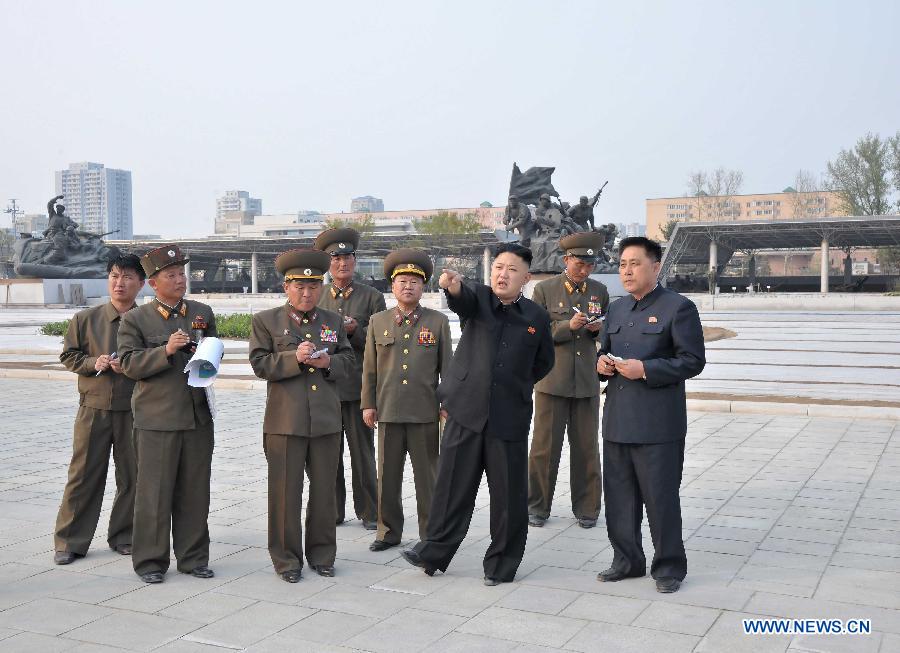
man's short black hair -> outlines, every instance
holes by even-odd
[[[495,248],[494,254],[495,258],[501,254],[506,253],[510,253],[515,255],[522,259],[530,267],[533,259],[533,255],[531,250],[517,242],[509,242],[507,243],[502,243]]]
[[[654,240],[642,236],[626,237],[620,241],[618,249],[620,257],[625,249],[629,247],[638,246],[643,248],[651,260],[658,262],[662,260],[662,247]]]
[[[107,265],[107,272],[110,273],[114,267],[124,270],[134,270],[138,276],[142,281],[146,279],[146,274],[139,257],[133,254],[119,254],[118,256],[110,260]]]

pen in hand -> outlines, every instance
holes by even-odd
[[[117,354],[116,352],[112,352],[109,356],[109,360],[111,361],[116,359],[117,358]],[[96,376],[94,377],[99,376],[106,370],[99,370],[95,375]]]

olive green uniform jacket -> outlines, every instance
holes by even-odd
[[[123,315],[118,334],[118,354],[125,374],[136,381],[132,402],[135,429],[175,432],[191,430],[212,422],[205,389],[189,387],[184,369],[193,354],[178,350],[173,356],[167,356],[165,347],[170,335],[180,328],[190,334],[194,320],[206,323],[205,336],[216,337],[217,333],[213,311],[209,305],[190,300],[182,300],[184,310],[173,313],[167,318],[159,311],[160,305],[153,300]]]
[[[600,384],[596,370],[596,355],[598,338],[602,331],[592,332],[583,327],[573,333],[568,322],[575,314],[574,307],[591,316],[598,315],[605,317],[609,304],[609,295],[605,285],[588,277],[577,289],[563,273],[538,283],[534,289],[532,300],[548,311],[551,319],[551,328],[554,345],[555,363],[551,372],[535,385],[535,391],[558,396],[578,398],[599,396]],[[567,290],[566,283],[575,290],[571,293]]]
[[[337,383],[340,401],[360,401],[362,368],[363,367],[367,332],[371,315],[386,310],[384,295],[374,287],[355,281],[351,285],[349,295],[346,290],[339,296],[333,285],[325,286],[318,307],[337,313],[342,317],[353,317],[357,322],[357,326],[349,340],[355,355],[352,363],[348,365],[346,374]]]
[[[362,382],[361,409],[377,408],[379,422],[408,423],[429,423],[438,421],[439,404],[436,393],[439,378],[448,368],[452,354],[452,344],[448,317],[441,312],[419,306],[407,319],[402,317],[396,308],[377,313],[371,317],[366,344]]]
[[[254,314],[252,319],[249,356],[251,365],[256,375],[267,380],[267,399],[263,427],[265,433],[314,437],[341,432],[342,422],[338,384],[354,368],[354,354],[344,330],[342,317],[337,313],[319,308],[308,314],[299,313],[286,305]],[[298,363],[295,352],[303,341],[313,342],[318,350],[327,348],[330,358],[330,371]],[[301,319],[299,325],[290,315],[292,311]]]

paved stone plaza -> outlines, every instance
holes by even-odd
[[[692,412],[682,493],[689,573],[680,593],[658,595],[649,577],[604,585],[594,578],[612,559],[604,528],[580,530],[569,511],[567,469],[562,469],[552,517],[543,529],[530,529],[528,549],[516,583],[489,588],[482,585],[481,559],[488,537],[487,492],[483,484],[470,533],[448,573],[429,578],[400,559],[398,549],[372,554],[367,548],[374,536],[354,520],[338,528],[337,577],[325,580],[307,571],[299,585],[286,584],[273,573],[266,549],[266,484],[261,429],[264,394],[258,391],[220,390],[210,523],[215,579],[199,580],[171,571],[163,585],[146,586],[134,575],[129,561],[105,548],[105,511],[90,555],[65,568],[52,565],[52,529],[66,474],[77,395],[72,382],[0,378],[0,651],[280,651],[529,651],[552,650],[597,651],[899,651],[900,640],[900,422]],[[748,616],[803,618],[871,618],[872,635],[743,635],[740,620]],[[408,467],[405,497],[408,529],[415,524],[414,493]]]

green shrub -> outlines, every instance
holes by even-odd
[[[250,335],[251,314],[233,314],[231,315],[216,315],[215,318],[219,336],[220,338],[249,339]],[[69,324],[69,320],[46,323],[40,327],[40,333],[44,335],[55,336],[64,336]]]
[[[216,315],[215,317],[219,338],[249,339],[250,335],[251,321],[251,314],[239,313],[241,314],[221,315]]]
[[[44,335],[53,336],[64,336],[67,330],[69,324],[69,320],[64,320],[62,321],[46,323],[40,327],[40,333]]]

